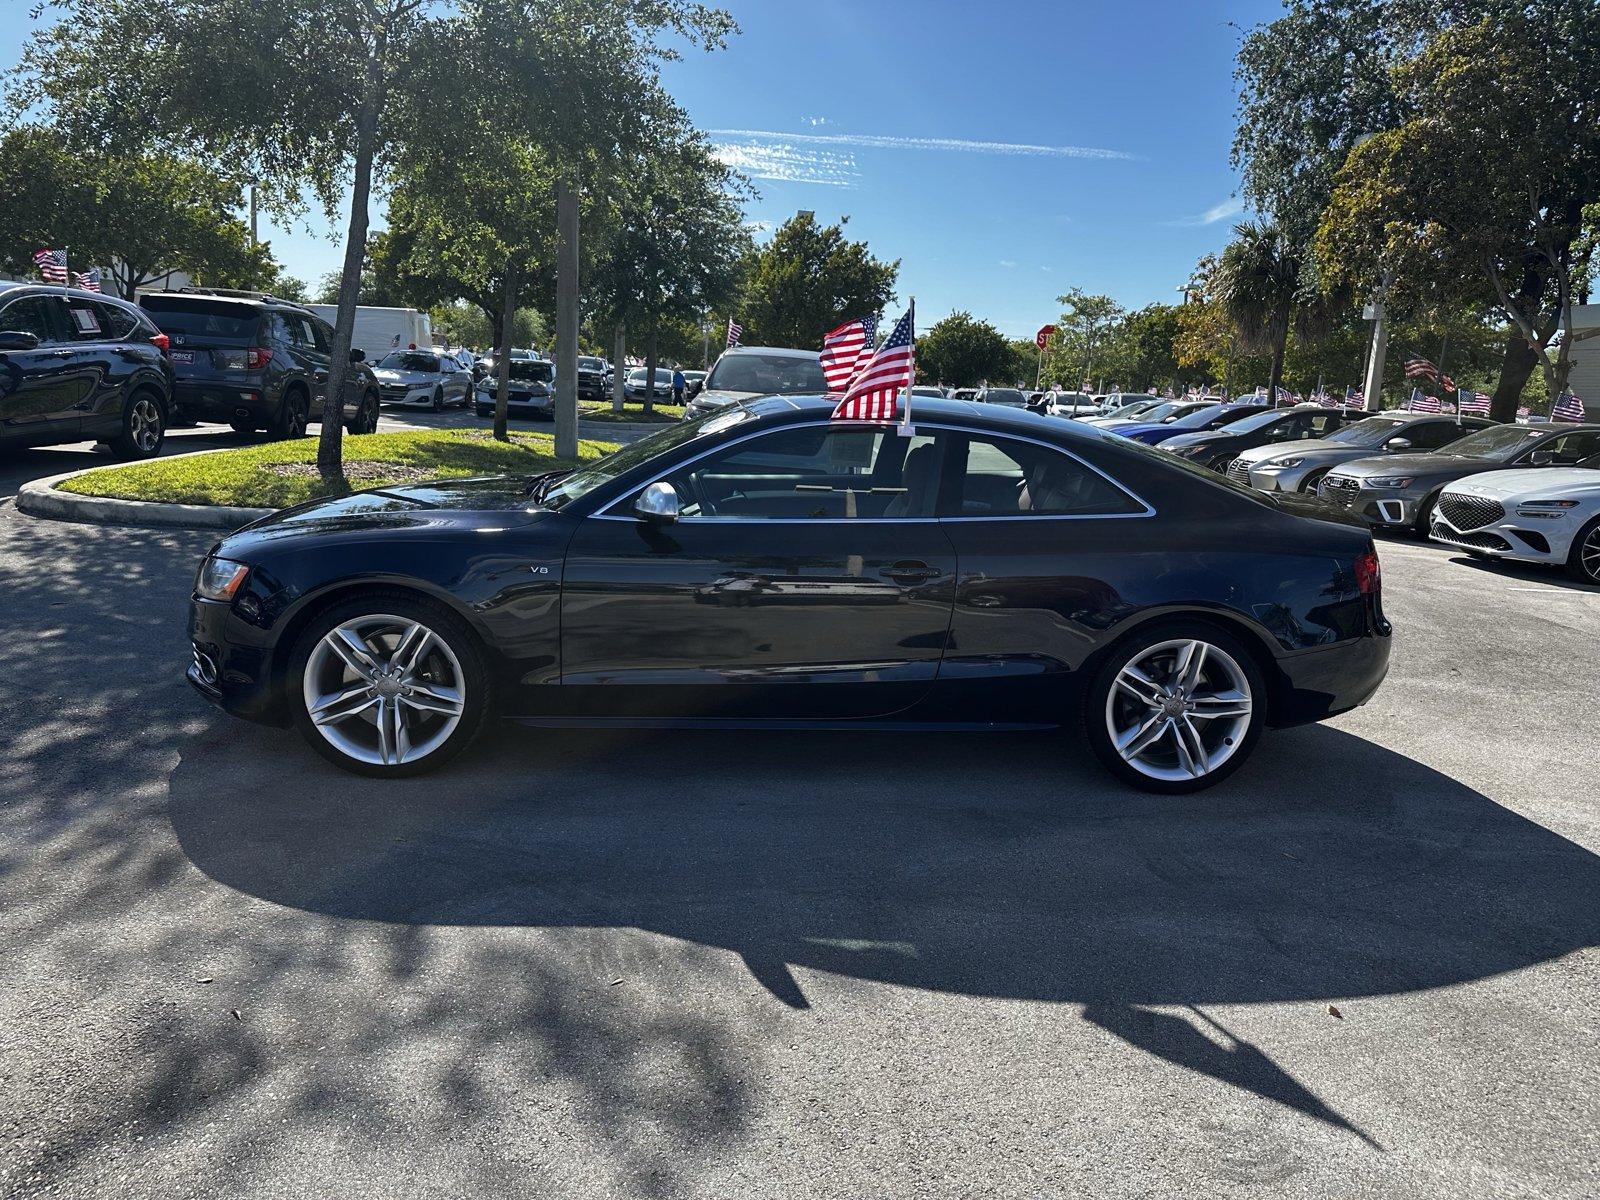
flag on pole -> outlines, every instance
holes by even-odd
[[[911,386],[915,369],[914,305],[896,324],[886,341],[857,373],[848,390],[832,414],[833,419],[877,421],[891,421],[895,418],[897,401],[900,391]]]
[[[838,326],[824,336],[820,360],[827,385],[829,392],[846,392],[858,369],[864,367],[870,360],[874,351],[878,317],[870,316]]]
[[[1434,363],[1418,356],[1414,356],[1405,361],[1405,378],[1427,378],[1437,382],[1440,377],[1439,369]]]
[[[1463,390],[1460,394],[1459,412],[1464,415],[1478,415],[1487,416],[1490,411],[1491,395],[1471,390]]]
[[[1346,390],[1344,407],[1357,409],[1362,411],[1366,411],[1366,400],[1363,390],[1350,385]]]
[[[1423,393],[1420,388],[1414,388],[1408,407],[1411,412],[1441,413],[1441,403],[1437,397]]]
[[[743,330],[743,326],[737,323],[730,317],[728,324],[725,347],[730,348],[739,345]]]
[[[102,292],[102,274],[98,268],[91,268],[87,273],[73,272],[76,284],[80,289],[97,293]]]
[[[35,252],[33,258],[46,282],[65,284],[68,278],[66,251],[44,248]]]
[[[1455,381],[1449,376],[1441,372],[1439,376],[1439,381],[1442,388],[1446,391],[1459,391]]]
[[[1525,422],[1531,415],[1531,409],[1525,405],[1517,409],[1516,414],[1516,419],[1520,422]]]
[[[1584,403],[1569,390],[1558,399],[1552,409],[1551,419],[1577,422],[1583,422],[1586,418],[1586,411]]]

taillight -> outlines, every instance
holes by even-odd
[[[1381,571],[1378,556],[1374,548],[1358,558],[1353,567],[1359,591],[1366,596],[1377,596],[1381,583]]]
[[[163,333],[157,333],[150,336],[149,342],[157,348],[165,354],[170,348],[170,340],[169,336]]]
[[[271,348],[261,347],[250,347],[245,351],[246,359],[246,368],[250,370],[257,370],[266,367],[272,356]]]

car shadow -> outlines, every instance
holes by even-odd
[[[1503,559],[1482,559],[1464,554],[1452,552],[1449,559],[1452,564],[1518,581],[1593,595],[1600,595],[1600,586],[1578,581],[1558,566],[1546,566]]]
[[[1199,1006],[1322,1000],[1444,987],[1520,969],[1600,942],[1600,858],[1424,765],[1326,725],[1268,736],[1247,768],[1222,787],[1194,797],[1152,797],[1121,788],[1057,738],[1037,735],[582,734],[505,730],[443,775],[385,784],[309,767],[310,790],[284,790],[276,759],[306,753],[284,733],[215,729],[188,742],[170,779],[169,816],[187,858],[214,880],[271,903],[337,918],[415,926],[604,927],[645,930],[736,953],[770,995],[793,1011],[812,1004],[794,969],[954,994],[1079,1004],[1086,1019],[1141,1049],[1367,1137],[1248,1043],[1224,1033]],[[1150,1009],[1184,1005],[1200,1022]]]

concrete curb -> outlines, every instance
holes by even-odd
[[[63,481],[109,467],[94,467],[30,481],[21,486],[14,500],[16,509],[33,517],[80,522],[154,528],[207,529],[231,531],[278,510],[273,509],[167,503],[84,496],[57,490],[56,485]],[[214,450],[193,452],[199,454],[218,453]]]

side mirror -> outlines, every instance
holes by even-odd
[[[39,344],[39,338],[35,334],[23,331],[6,331],[0,333],[0,351],[29,351],[37,348]]]
[[[689,384],[687,390],[687,395],[691,398],[698,395],[704,388],[704,380],[696,380]]]
[[[1551,451],[1540,450],[1531,452],[1529,462],[1534,466],[1548,466],[1555,462],[1555,454]]]
[[[352,348],[349,353],[350,362],[364,362],[366,358],[364,350],[357,348]]]
[[[677,493],[671,485],[663,481],[658,481],[647,486],[640,495],[634,506],[635,515],[642,521],[652,524],[668,524],[676,522],[679,517],[679,505]]]
[[[1411,440],[1401,437],[1396,437],[1388,440],[1385,444],[1385,451],[1391,453],[1396,453],[1410,449],[1412,445]]]

